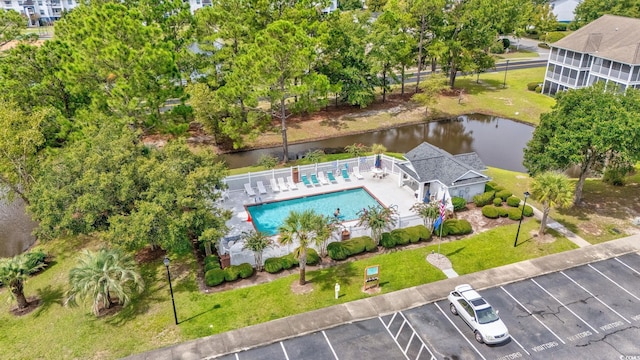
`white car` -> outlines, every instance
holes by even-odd
[[[450,303],[450,311],[455,315],[459,315],[469,326],[474,332],[476,341],[481,343],[494,344],[503,342],[510,338],[507,327],[498,316],[498,312],[493,309],[489,303],[485,300],[468,284],[464,284],[456,287],[454,291],[450,292],[448,299]]]

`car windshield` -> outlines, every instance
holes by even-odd
[[[488,307],[490,308],[480,309],[482,310],[477,310],[477,315],[478,321],[480,324],[484,324],[492,322],[498,320],[499,318],[498,316],[493,309],[494,308]]]

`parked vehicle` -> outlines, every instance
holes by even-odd
[[[448,299],[450,303],[450,311],[455,315],[459,315],[462,320],[474,331],[476,341],[480,343],[495,344],[503,342],[510,338],[507,327],[498,316],[498,312],[494,310],[488,302],[484,299],[468,284],[464,284],[455,287],[454,291],[450,292]]]

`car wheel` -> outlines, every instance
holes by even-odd
[[[454,304],[450,304],[450,310],[452,314],[457,315],[458,315],[458,313],[456,307],[455,308]]]
[[[475,338],[477,342],[482,343],[483,343],[483,339],[481,334],[479,333],[481,332],[475,331]]]

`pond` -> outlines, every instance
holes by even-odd
[[[454,119],[410,125],[367,133],[348,135],[329,139],[290,145],[289,150],[290,154],[296,154],[298,158],[303,156],[308,150],[322,149],[328,152],[336,151],[354,143],[360,143],[370,146],[374,144],[383,144],[389,151],[403,153],[412,149],[421,143],[426,141],[447,151],[452,154],[458,154],[476,151],[486,165],[521,172],[527,171],[522,165],[523,151],[527,143],[532,137],[534,127],[526,124],[503,118],[479,114],[462,115]],[[236,168],[255,165],[262,154],[268,154],[282,158],[282,147],[277,147],[239,152],[222,155],[230,168]]]

